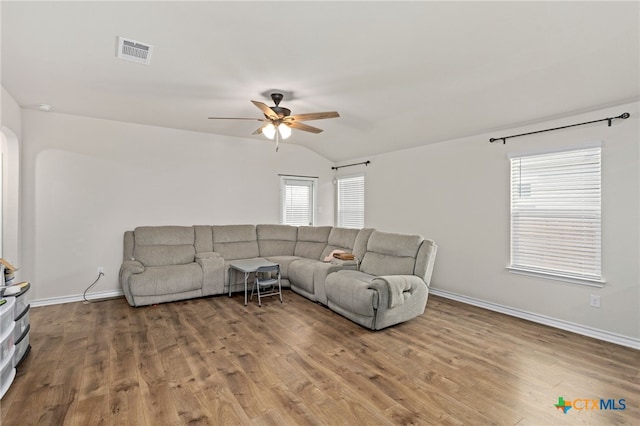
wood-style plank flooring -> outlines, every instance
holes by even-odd
[[[640,417],[640,352],[433,296],[423,317],[377,332],[369,331],[320,306],[286,290],[283,305],[274,298],[266,299],[261,309],[255,303],[243,306],[243,296],[206,298],[131,309],[123,298],[90,304],[72,303],[31,309],[31,351],[1,403],[2,425],[251,425],[389,425],[422,424],[485,425],[637,424]],[[554,406],[560,396],[569,401],[579,399],[625,399],[626,410],[570,410],[565,414]]]

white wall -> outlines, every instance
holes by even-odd
[[[21,112],[20,107],[13,97],[2,86],[0,94],[1,98],[0,123],[2,162],[2,234],[0,242],[2,246],[2,257],[8,260],[13,265],[20,268],[21,264],[20,253],[20,189],[21,185],[20,176],[21,136],[22,131]],[[20,269],[16,275],[17,279],[21,279],[21,273]]]
[[[333,193],[330,162],[305,148],[282,143],[277,154],[272,141],[234,138],[60,114],[23,110],[23,272],[34,284],[34,298],[38,300],[80,294],[95,279],[97,266],[103,266],[106,274],[94,291],[119,290],[118,272],[122,259],[123,232],[142,225],[183,225],[206,224],[279,223],[279,174],[287,174],[319,176],[319,225],[333,224]]]
[[[373,161],[366,169],[366,226],[389,231],[420,234],[435,240],[439,247],[432,284],[437,289],[636,339],[640,337],[640,240],[639,103],[634,103],[530,126],[495,132],[363,159]],[[602,140],[603,222],[603,274],[607,282],[603,289],[513,274],[504,270],[509,261],[509,164],[506,154],[574,146]],[[499,142],[489,144],[489,138],[514,134],[619,115],[628,111],[632,118],[615,121],[611,128],[602,123],[508,140],[506,146]],[[601,309],[589,307],[590,294],[601,295]]]
[[[20,139],[22,130],[21,127],[21,111],[20,107],[11,94],[2,86],[0,89],[0,95],[1,99],[0,106],[0,119],[1,117],[0,127],[5,127],[9,129]]]
[[[525,127],[505,130],[362,159],[372,161],[371,166],[342,169],[343,174],[366,172],[367,226],[393,232],[418,233],[435,240],[440,247],[431,286],[438,289],[636,339],[640,338],[640,110],[640,104],[634,103]],[[139,225],[184,224],[266,223],[278,221],[278,173],[320,176],[320,224],[333,224],[333,199],[330,162],[301,147],[284,144],[276,155],[271,143],[35,111],[23,110],[23,275],[34,282],[34,298],[41,299],[80,294],[96,275],[96,266],[104,266],[106,275],[95,291],[116,290],[122,250],[122,233]],[[607,282],[603,289],[511,274],[505,270],[509,259],[509,153],[569,147],[595,141],[603,142],[603,272]],[[509,140],[506,145],[488,142],[489,138],[619,115],[627,110],[632,118],[618,121],[610,128],[603,123]],[[589,307],[589,294],[601,295],[601,309]]]

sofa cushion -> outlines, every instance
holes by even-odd
[[[345,228],[336,227],[332,228],[328,238],[328,244],[340,247],[353,248],[355,243],[356,238],[360,231],[359,229]]]
[[[306,226],[300,226],[298,230],[297,242],[295,248],[294,255],[297,256],[312,259],[319,260],[323,259],[322,254],[327,244],[329,234],[332,228],[331,226],[322,226],[318,227]]]
[[[130,282],[130,287],[131,293],[135,296],[149,296],[180,293],[202,289],[202,268],[196,263],[192,263],[185,265],[179,265],[148,267],[143,273],[131,275]]]
[[[212,227],[209,225],[196,225],[193,227],[195,235],[194,243],[197,253],[206,253],[213,252],[213,246]]]
[[[321,255],[322,259],[330,255],[333,250],[342,250],[348,252],[352,252],[356,238],[360,230],[356,229],[342,228],[334,227],[329,234],[327,244]]]
[[[133,252],[133,257],[145,266],[180,265],[195,262],[194,231],[192,227],[169,226],[159,226],[157,227],[139,227],[134,230],[134,236],[135,244]]]
[[[193,245],[136,245],[134,252],[134,258],[142,263],[145,267],[154,266],[181,265],[195,262],[195,249]]]
[[[318,263],[323,264],[319,261],[310,259],[302,258],[290,264],[289,268],[288,275],[291,282],[295,283],[295,286],[304,290],[311,294],[314,294],[314,274],[315,268]]]
[[[297,239],[297,227],[286,225],[263,224],[256,227],[259,252],[260,257],[275,256],[293,256]]]
[[[276,263],[280,265],[282,279],[289,279],[289,271],[290,265],[296,261],[301,258],[295,256],[270,256],[265,258],[268,259],[266,260]]]
[[[134,232],[136,245],[169,245],[194,244],[194,229],[190,226],[144,226],[135,228]]]
[[[360,270],[369,274],[378,276],[385,275],[414,275],[415,261],[420,245],[423,241],[423,237],[415,235],[409,235],[389,233],[374,231],[369,238],[367,245],[367,250],[360,265]]]
[[[213,251],[219,253],[226,261],[230,260],[254,258],[259,256],[255,225],[224,225],[220,226],[212,226],[213,246]]]
[[[353,253],[357,259],[362,260],[366,252],[368,241],[371,234],[376,230],[372,228],[362,228],[358,234],[354,243]]]

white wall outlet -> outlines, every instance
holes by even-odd
[[[598,295],[593,295],[593,293],[590,297],[590,305],[591,307],[600,308],[600,296]]]
[[[97,273],[100,274],[104,274],[104,268],[102,267],[98,267],[97,269]]]

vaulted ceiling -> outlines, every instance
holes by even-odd
[[[640,99],[640,2],[629,2],[209,2],[1,2],[2,34],[2,84],[24,109],[43,103],[51,104],[56,112],[262,140],[264,136],[250,134],[260,125],[253,121],[207,120],[208,116],[262,117],[250,99],[272,104],[266,96],[274,88],[286,94],[282,104],[296,113],[337,110],[341,118],[310,122],[325,131],[317,135],[294,130],[287,143],[302,145],[337,162],[516,126]],[[117,36],[124,36],[155,46],[149,66],[116,59]]]

